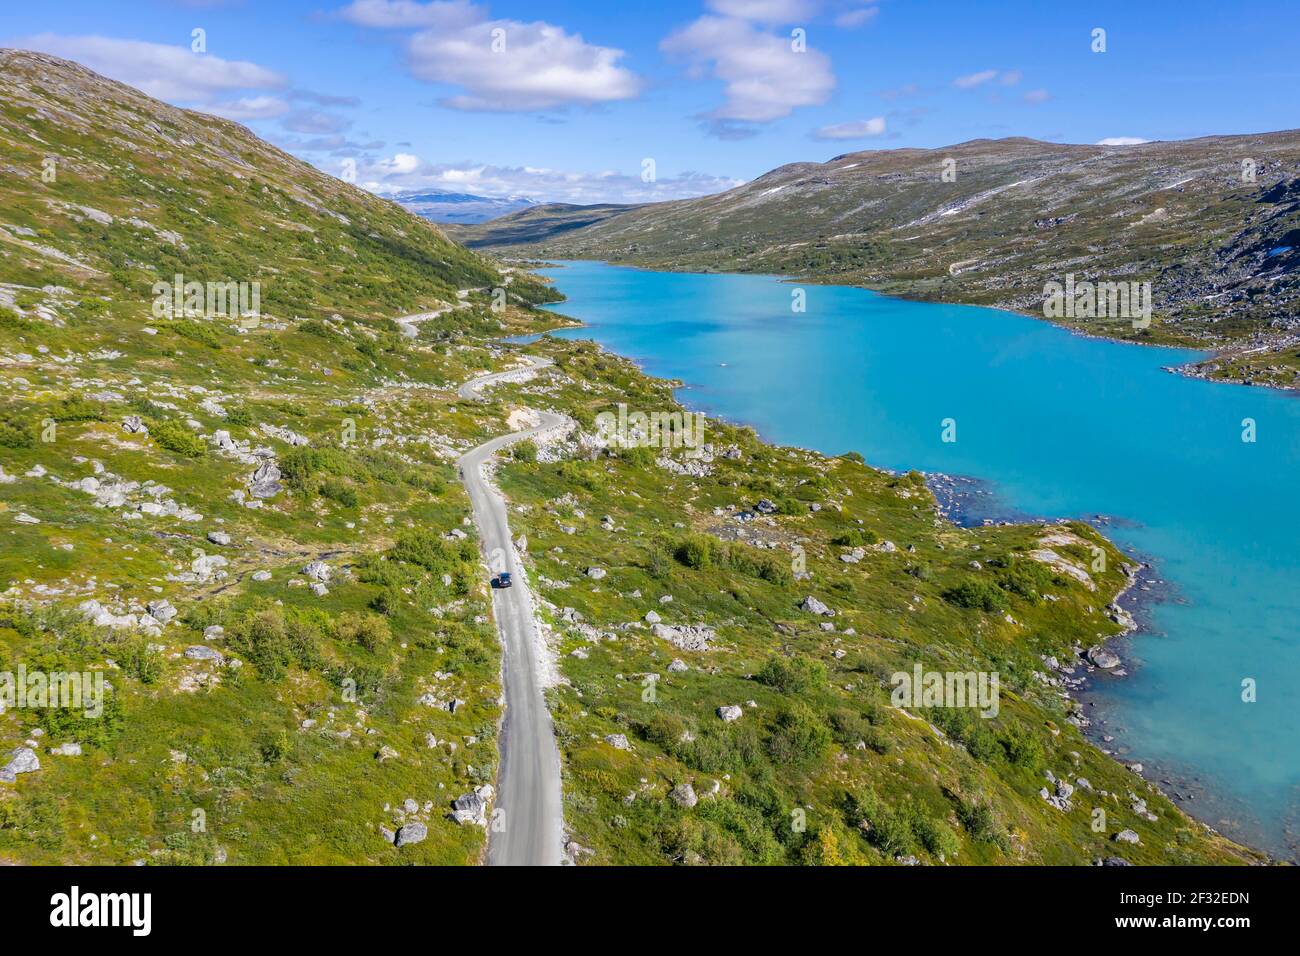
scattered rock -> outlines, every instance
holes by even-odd
[[[487,823],[487,809],[493,795],[494,791],[492,786],[486,784],[477,788],[472,792],[456,799],[453,804],[452,818],[458,823],[464,825],[468,824],[486,827]]]
[[[1107,650],[1100,644],[1089,649],[1086,653],[1087,660],[1099,669],[1111,669],[1121,665],[1121,659],[1115,654]]]
[[[329,565],[322,561],[317,560],[309,563],[301,569],[301,573],[315,581],[322,583],[328,583],[332,574],[332,569]]]
[[[670,792],[669,797],[679,806],[686,808],[694,807],[697,803],[698,799],[693,786],[689,783],[682,783],[673,788]]]
[[[15,782],[17,774],[34,772],[40,769],[39,759],[35,751],[29,747],[20,747],[10,752],[10,760],[0,771],[0,781],[11,783]]]
[[[834,616],[835,612],[822,602],[813,596],[809,594],[800,605],[800,608],[806,612],[826,616]]]
[[[399,848],[424,841],[428,834],[427,826],[421,822],[415,821],[403,825],[396,833],[394,841],[395,846]]]

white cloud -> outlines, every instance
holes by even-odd
[[[634,98],[640,93],[641,81],[633,72],[619,65],[625,51],[586,43],[582,36],[548,23],[489,18],[485,8],[459,0],[425,3],[408,0],[355,0],[339,14],[357,25],[385,28],[419,28],[406,42],[407,64],[413,76],[426,81],[459,87],[464,91],[443,100],[444,105],[457,109],[483,111],[534,111],[572,105],[590,105]]]
[[[1116,137],[1109,137],[1099,140],[1095,145],[1104,146],[1125,146],[1143,144],[1151,141],[1144,138],[1125,136],[1120,136]]]
[[[666,54],[687,57],[697,75],[711,65],[713,74],[725,84],[725,102],[707,115],[718,131],[733,130],[736,123],[762,123],[786,117],[796,108],[825,102],[836,85],[828,56],[811,49],[796,53],[790,37],[764,32],[741,20],[704,16],[663,40],[660,47]]]
[[[879,8],[875,6],[868,6],[843,12],[836,17],[834,22],[837,27],[851,29],[859,27],[873,21],[879,15]]]
[[[882,135],[886,130],[886,121],[884,117],[875,117],[867,120],[853,121],[830,125],[822,127],[814,133],[814,138],[821,140],[839,140],[860,139]]]
[[[1024,102],[1033,105],[1044,103],[1051,99],[1051,94],[1045,89],[1035,89],[1025,93],[1022,98]]]
[[[203,112],[238,121],[276,118],[284,115],[289,109],[289,104],[277,96],[260,95],[244,97],[229,101],[222,101],[203,108]]]
[[[1013,86],[1019,83],[1023,75],[1020,70],[1010,70],[1002,73],[1000,80],[1001,84],[1005,86]]]
[[[408,175],[415,172],[420,166],[419,156],[411,154],[399,153],[390,158],[381,160],[375,164],[375,169],[379,171],[385,178]]]
[[[288,82],[282,74],[250,62],[226,60],[209,53],[195,54],[187,47],[90,35],[75,36],[44,33],[16,41],[19,46],[74,60],[104,75],[137,88],[151,96],[171,102],[211,104],[220,94],[238,90],[282,89]]]
[[[643,183],[639,172],[626,174],[615,171],[579,172],[525,166],[507,167],[473,163],[436,164],[422,163],[412,154],[399,155],[360,165],[358,183],[372,192],[387,195],[413,190],[435,190],[459,192],[491,197],[524,197],[540,202],[562,202],[584,204],[607,202],[632,203],[695,197],[730,189],[742,184],[743,180],[692,172],[660,178],[654,183]]]
[[[957,77],[953,82],[954,86],[963,89],[973,88],[984,84],[992,80],[998,76],[998,70],[986,70]]]
[[[770,23],[792,23],[810,18],[818,13],[821,5],[820,0],[707,0],[706,7],[727,17]]]

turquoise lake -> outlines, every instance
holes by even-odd
[[[987,482],[1004,514],[1113,520],[1104,529],[1123,549],[1154,563],[1160,598],[1142,606],[1143,631],[1122,645],[1130,677],[1096,681],[1087,713],[1127,762],[1140,761],[1167,792],[1193,795],[1186,809],[1227,834],[1284,857],[1300,856],[1300,401],[1287,393],[1190,379],[1161,370],[1196,357],[1194,352],[1125,345],[1073,335],[1032,318],[991,309],[909,302],[854,288],[793,284],[774,277],[664,273],[573,261],[546,270],[568,299],[552,308],[589,326],[556,334],[591,339],[638,362],[648,373],[687,382],[679,397],[691,408],[756,427],[765,440],[836,454],[856,449],[874,466],[968,476]],[[1257,703],[1241,701],[1245,678],[1257,681]],[[941,441],[942,421],[956,421],[957,442]],[[795,287],[806,292],[806,312],[790,308]],[[1255,420],[1256,441],[1243,441],[1243,419]]]

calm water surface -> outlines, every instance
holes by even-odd
[[[807,312],[791,312],[792,285],[772,277],[660,273],[586,262],[558,263],[550,272],[567,301],[554,307],[589,327],[557,334],[594,340],[635,360],[649,373],[689,383],[681,398],[691,407],[755,426],[765,439],[835,454],[857,449],[874,465],[972,476],[988,481],[1008,510],[1050,517],[1115,517],[1107,533],[1123,547],[1151,559],[1168,587],[1145,612],[1146,630],[1130,642],[1131,677],[1102,682],[1092,695],[1095,726],[1172,790],[1194,794],[1189,810],[1241,840],[1292,857],[1300,840],[1300,403],[1285,393],[1194,380],[1161,371],[1195,357],[1193,352],[1124,345],[1072,335],[1033,319],[991,309],[908,302],[853,288],[806,285]],[[1257,680],[1258,703],[1241,702],[1242,679]],[[957,422],[957,442],[941,442],[942,420]],[[1241,441],[1245,418],[1256,421],[1257,441]]]

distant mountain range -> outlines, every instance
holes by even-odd
[[[978,140],[937,149],[873,150],[783,166],[734,189],[699,198],[633,206],[536,205],[483,225],[452,228],[449,234],[474,249],[512,250],[528,257],[591,258],[667,269],[775,273],[867,287],[914,298],[993,305],[1041,315],[1048,282],[1151,282],[1154,321],[1148,329],[1127,321],[1059,320],[1110,337],[1206,346],[1235,354],[1206,364],[1205,375],[1296,387],[1300,380],[1300,130],[1113,147],[1057,144],[1022,138]]]
[[[531,208],[537,204],[533,200],[521,197],[494,198],[462,193],[409,191],[392,195],[392,199],[410,211],[433,222],[451,224],[481,224],[503,216]]]

